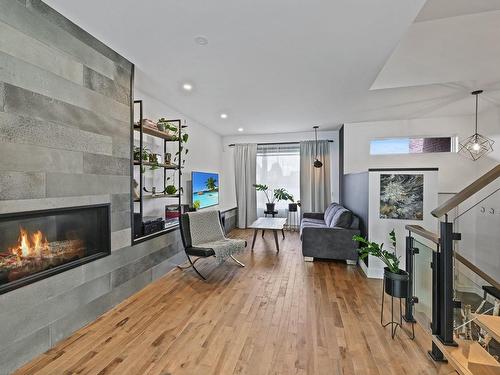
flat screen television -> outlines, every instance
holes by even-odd
[[[192,171],[192,201],[193,207],[201,209],[219,204],[219,176],[217,173],[197,172]]]

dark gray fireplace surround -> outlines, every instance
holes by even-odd
[[[58,208],[110,204],[111,254],[107,256],[0,295],[0,374],[7,374],[54,345],[165,273],[184,260],[178,230],[131,247],[130,200],[130,113],[132,64],[39,0],[0,0],[0,33],[2,40],[0,47],[0,214]]]

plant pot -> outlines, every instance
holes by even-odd
[[[275,203],[266,203],[266,208],[267,212],[271,213],[275,211]]]
[[[296,203],[289,203],[289,212],[297,212],[298,204]]]
[[[400,273],[394,273],[390,271],[386,266],[384,269],[385,291],[388,295],[399,298],[407,298],[409,295],[409,275],[406,271],[400,270]]]
[[[149,155],[149,162],[154,163],[158,163],[158,158],[157,154],[152,153],[150,154]]]
[[[177,193],[177,188],[173,185],[168,185],[167,187],[166,185],[165,193],[169,195],[173,195]]]

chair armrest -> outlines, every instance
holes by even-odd
[[[192,256],[203,257],[207,257],[214,256],[215,254],[214,250],[210,248],[198,247],[187,247],[185,250],[186,254]]]
[[[302,217],[304,218],[308,218],[315,219],[324,220],[324,213],[316,212],[305,212]]]

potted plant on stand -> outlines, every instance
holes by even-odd
[[[255,189],[258,191],[262,191],[265,195],[267,200],[266,207],[267,213],[271,213],[275,212],[275,203],[281,201],[285,201],[289,200],[293,203],[293,197],[287,190],[283,188],[279,188],[272,190],[265,184],[254,184]]]
[[[358,251],[361,259],[365,259],[370,255],[381,260],[385,264],[384,273],[381,312],[381,325],[384,327],[391,325],[391,335],[394,340],[397,327],[402,327],[402,318],[401,299],[408,298],[410,293],[409,286],[409,273],[399,268],[401,258],[397,256],[397,251],[396,247],[397,243],[394,228],[389,234],[389,238],[392,250],[384,250],[384,244],[369,241],[364,237],[357,235],[353,236],[353,240],[359,242],[361,246]],[[384,300],[385,293],[391,296],[391,313],[392,317],[390,322],[383,324]],[[399,322],[394,321],[393,310],[393,301],[394,297],[399,298],[400,312],[400,317]],[[413,335],[409,338],[414,339],[414,328],[412,322],[412,329]]]

